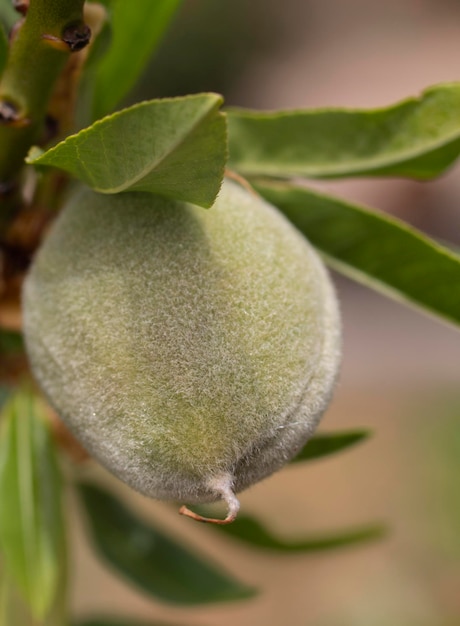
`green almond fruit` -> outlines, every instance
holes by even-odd
[[[235,494],[284,466],[303,446],[314,431],[332,393],[340,358],[340,321],[335,293],[323,264],[311,246],[276,209],[234,182],[225,181],[215,205],[209,210],[142,192],[104,195],[87,190],[77,192],[59,216],[38,253],[26,281],[23,296],[25,337],[33,372],[52,405],[91,454],[119,478],[138,491],[155,498],[196,503],[226,500],[229,511],[225,523],[235,518],[239,504]]]

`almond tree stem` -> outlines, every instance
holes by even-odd
[[[25,19],[17,25],[11,39],[9,54],[3,74],[0,81],[0,202],[3,189],[11,191],[19,183],[25,157],[31,145],[37,142],[44,127],[47,106],[55,84],[70,54],[82,48],[89,42],[90,32],[83,19],[83,10],[84,0],[30,0]]]

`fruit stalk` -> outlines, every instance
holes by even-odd
[[[0,83],[0,195],[11,196],[11,190],[18,186],[24,160],[30,146],[39,140],[44,125],[47,106],[55,84],[70,54],[81,49],[89,42],[90,32],[83,19],[83,10],[84,0],[30,0],[25,18],[16,25],[11,37],[9,54]],[[2,205],[11,205],[6,200]]]

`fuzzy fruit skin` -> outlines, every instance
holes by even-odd
[[[340,360],[340,323],[336,298],[325,268],[312,247],[275,208],[231,181],[225,181],[215,205],[209,210],[140,192],[106,196],[83,189],[65,206],[36,257],[23,289],[25,340],[35,376],[53,406],[89,452],[118,477],[138,491],[155,498],[196,503],[219,499],[222,480],[238,492],[277,470],[291,459],[311,436],[331,396]]]

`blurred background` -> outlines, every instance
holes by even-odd
[[[290,467],[242,495],[242,509],[259,517],[272,531],[285,538],[301,538],[310,534],[382,520],[389,525],[389,537],[378,542],[320,554],[279,556],[263,551],[250,551],[211,528],[180,519],[175,510],[123,490],[133,506],[225,566],[246,583],[260,587],[261,593],[255,600],[183,610],[156,604],[129,588],[93,559],[76,523],[75,575],[73,605],[77,614],[109,613],[195,626],[369,626],[459,626],[460,617],[460,334],[450,327],[334,275],[342,305],[344,332],[344,362],[335,399],[322,424],[323,431],[362,427],[373,429],[373,439],[347,452],[309,465]],[[185,0],[182,11],[131,100],[212,90],[224,94],[227,104],[264,109],[334,106],[379,107],[416,94],[431,84],[460,79],[460,4],[455,0],[269,0]],[[440,179],[426,184],[400,180],[356,180],[337,183],[314,183],[316,187],[393,214],[437,238],[456,246],[460,245],[460,165]]]

